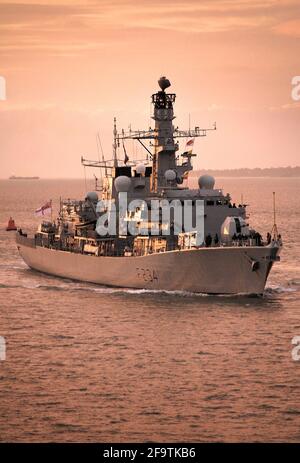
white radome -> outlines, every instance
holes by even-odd
[[[86,196],[86,199],[90,200],[92,202],[98,202],[98,196],[97,192],[93,191],[92,192],[88,192]]]
[[[117,192],[127,192],[130,190],[131,186],[131,180],[129,177],[125,176],[120,176],[116,178],[114,184]]]
[[[215,183],[215,179],[213,176],[207,175],[203,175],[199,177],[198,182],[199,188],[202,189],[213,190],[214,188]]]

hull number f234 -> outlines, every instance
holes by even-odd
[[[146,268],[144,268],[136,267],[137,277],[145,282],[154,283],[159,281],[157,280],[159,280],[157,271],[154,269]]]

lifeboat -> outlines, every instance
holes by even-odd
[[[16,224],[15,226],[15,222],[11,216],[10,219],[9,219],[7,227],[6,226],[6,231],[16,231],[17,229]]]

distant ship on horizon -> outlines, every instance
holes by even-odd
[[[17,176],[13,175],[9,177],[9,180],[24,180],[22,179],[29,180],[37,180],[41,178],[37,176]]]

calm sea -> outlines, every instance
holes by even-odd
[[[85,194],[85,182],[74,180],[0,181],[0,335],[6,339],[6,361],[0,361],[0,441],[122,442],[163,441],[300,441],[300,362],[292,361],[292,337],[300,334],[300,250],[299,242],[300,224],[300,179],[217,179],[217,185],[230,193],[238,204],[241,197],[248,203],[251,223],[265,234],[272,227],[272,191],[277,193],[278,224],[284,243],[281,261],[273,269],[263,298],[226,297],[108,288],[46,276],[29,270],[18,255],[13,234],[4,230],[10,214],[20,227],[33,230],[39,221],[32,215],[35,209],[51,198],[57,208],[60,197],[77,198]]]

